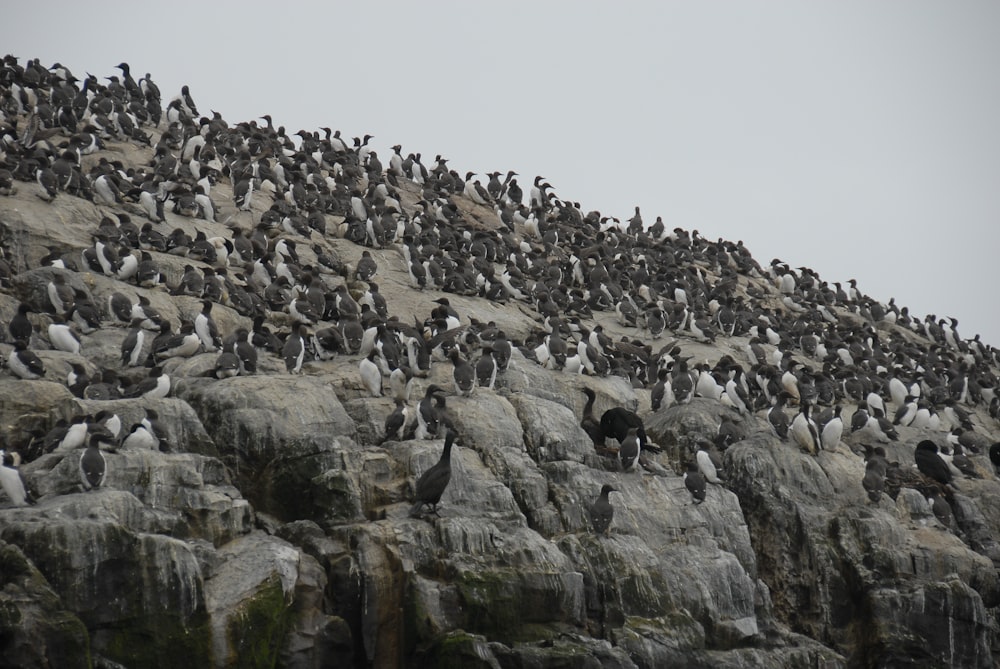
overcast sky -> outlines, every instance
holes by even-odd
[[[1000,270],[996,261],[1000,240],[1000,2],[982,1],[737,2],[567,3],[543,2],[161,3],[21,3],[5,8],[4,49],[24,59],[38,56],[46,67],[60,61],[78,76],[119,74],[113,66],[126,59],[137,77],[149,71],[168,101],[187,83],[202,114],[217,109],[230,123],[269,114],[290,132],[330,125],[349,137],[369,134],[384,164],[393,144],[424,155],[425,164],[440,152],[459,173],[515,169],[527,185],[536,174],[546,176],[557,196],[626,220],[638,204],[647,223],[660,214],[668,226],[699,230],[706,238],[742,239],[762,264],[778,257],[794,266],[809,266],[830,282],[857,278],[861,290],[884,302],[893,296],[920,318],[928,313],[959,318],[961,335],[1000,345]]]

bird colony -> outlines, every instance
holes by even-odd
[[[369,516],[433,525],[466,512],[449,494],[468,466],[470,406],[490,422],[513,397],[533,401],[523,378],[555,378],[567,392],[555,396],[585,440],[588,482],[573,498],[581,520],[560,526],[609,543],[630,532],[628,519],[650,485],[665,485],[695,515],[729,499],[733,448],[750,443],[848,470],[858,493],[847,495],[850,507],[892,509],[905,490],[911,514],[996,561],[995,544],[974,535],[962,499],[976,499],[1000,471],[998,351],[978,337],[965,338],[954,318],[912,315],[906,307],[867,296],[854,280],[829,283],[808,267],[756,260],[742,242],[715,239],[635,213],[624,220],[582,207],[539,176],[523,178],[512,170],[459,173],[440,155],[430,158],[397,146],[379,156],[368,135],[350,138],[328,127],[290,133],[267,117],[235,123],[198,106],[187,86],[171,98],[123,62],[114,76],[77,78],[67,67],[5,57],[0,73],[0,313],[4,315],[3,376],[13,394],[30,395],[31,384],[56,382],[77,400],[1,426],[3,507],[50,504],[62,494],[94,495],[116,485],[115,459],[128,452],[186,453],[189,447],[156,411],[156,401],[248,378],[330,378],[329,393],[368,407],[368,422],[356,440],[371,453],[414,444],[402,490]],[[74,224],[87,235],[60,235],[56,213],[49,229],[20,228],[14,210],[74,203]],[[76,486],[53,492],[43,483],[51,467],[31,471],[31,462],[55,457],[72,462]],[[670,418],[697,410],[711,416],[711,425],[692,434]],[[488,461],[488,444],[475,453]]]

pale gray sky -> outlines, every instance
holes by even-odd
[[[696,228],[707,238],[743,239],[760,263],[778,257],[794,266],[808,265],[830,282],[857,278],[862,291],[885,302],[893,296],[920,318],[927,313],[959,318],[961,335],[1000,345],[1000,302],[995,297],[1000,224],[1000,2],[980,1],[803,2],[747,1],[616,3],[497,2],[209,3],[25,3],[8,8],[3,50],[105,77],[124,59],[138,76],[149,71],[168,101],[186,82],[202,114],[215,108],[231,123],[269,113],[290,132],[330,125],[350,137],[368,134],[383,159],[393,143],[431,158],[441,152],[458,172],[516,169],[527,184],[536,173],[547,177],[557,196],[626,219],[638,204],[649,223],[661,214],[668,227]]]

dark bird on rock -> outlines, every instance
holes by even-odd
[[[358,261],[355,274],[356,278],[362,281],[368,281],[377,273],[378,267],[376,262],[369,251],[365,250]]]
[[[949,504],[939,491],[934,490],[928,495],[927,499],[936,518],[947,529],[953,531],[955,527],[953,512]]]
[[[379,445],[387,441],[403,439],[410,422],[410,418],[412,414],[410,409],[404,400],[400,398],[395,398],[395,408],[386,418],[384,426],[384,436]]]
[[[598,534],[608,535],[614,514],[614,509],[609,500],[609,493],[617,491],[610,484],[603,485],[599,496],[589,509],[589,513],[594,532]]]
[[[13,341],[23,340],[28,343],[33,332],[33,325],[26,315],[34,310],[27,303],[21,303],[18,307],[17,312],[8,324],[8,330]]]
[[[101,450],[101,446],[105,438],[99,434],[93,434],[87,447],[81,455],[79,467],[82,482],[85,489],[89,490],[100,487],[106,478],[107,470],[107,465],[105,457]]]
[[[937,444],[929,440],[923,440],[916,446],[914,457],[917,468],[923,475],[940,483],[947,485],[952,483],[953,476],[946,462],[940,457]]]
[[[989,457],[991,462],[994,466],[997,475],[1000,476],[1000,441],[991,445],[989,449]]]
[[[451,430],[447,430],[442,454],[438,462],[423,473],[417,482],[414,497],[414,504],[410,511],[410,516],[414,517],[418,515],[426,504],[431,506],[431,512],[437,515],[437,507],[440,500],[451,479],[452,469],[450,460],[452,447],[455,439],[455,433]]]
[[[687,466],[687,470],[684,474],[684,482],[686,487],[692,496],[692,500],[694,504],[699,504],[705,500],[707,492],[707,485],[704,477],[699,470],[698,464],[694,461],[690,461]]]
[[[296,374],[300,373],[304,358],[306,348],[305,344],[306,328],[305,324],[299,323],[293,328],[293,332],[289,334],[282,348],[282,356],[285,362],[286,370],[289,373]]]
[[[600,427],[604,437],[613,437],[622,443],[631,428],[635,428],[640,450],[647,450],[653,452],[660,452],[659,448],[648,443],[642,419],[634,412],[621,407],[613,407],[603,413],[600,422]]]
[[[619,456],[623,470],[629,470],[634,466],[639,457],[640,450],[636,427],[633,426],[628,428],[625,437],[620,441]]]
[[[885,489],[888,466],[885,449],[880,446],[873,448],[866,445],[866,470],[862,481],[862,485],[871,501],[877,503],[880,499],[882,493]]]

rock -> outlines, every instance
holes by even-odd
[[[0,667],[32,667],[48,665],[48,658],[60,658],[60,665],[69,668],[87,668],[90,651],[87,629],[76,615],[64,608],[59,597],[36,567],[17,546],[0,541],[0,659]]]

